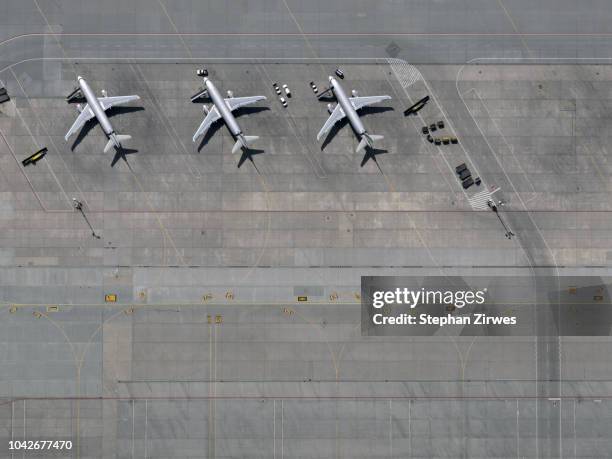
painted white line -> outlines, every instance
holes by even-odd
[[[509,150],[512,156],[515,160],[518,166],[531,188],[533,193],[536,193],[535,187],[529,178],[521,163],[515,154],[513,146],[510,145],[497,123],[492,116],[488,108],[480,94],[475,88],[471,88],[471,89],[463,93],[464,97],[468,92],[473,92],[479,100],[484,108],[489,118],[496,129],[499,133],[504,143]]]
[[[177,150],[178,152],[180,147],[190,160],[193,155],[188,151],[173,125],[168,118],[163,112],[156,99],[154,93],[150,88],[150,85],[141,69],[136,65],[129,64],[135,74],[143,83],[145,87],[144,89],[148,94],[154,109],[154,111],[167,131],[170,137],[176,145],[180,146]],[[193,177],[199,180],[202,178],[202,172],[194,165],[190,164],[191,161],[186,161],[187,166]]]
[[[430,100],[433,100],[454,135],[456,135],[456,131],[452,127],[448,117],[443,111],[432,90],[425,79],[421,79],[427,88],[427,92],[430,96]],[[446,164],[453,177],[455,174],[455,169],[448,161],[444,155],[441,148],[437,147],[436,149],[443,160]],[[397,68],[397,64],[389,64],[396,75],[397,75],[398,70],[401,74],[402,70]],[[404,87],[404,92],[411,104],[415,102],[406,89]],[[422,121],[423,125],[427,125],[422,115],[417,111],[417,117]],[[460,189],[466,199],[469,200],[469,196],[465,190],[461,187]],[[461,147],[464,151],[469,160],[469,156],[461,143]],[[468,161],[473,164],[471,160]],[[473,170],[476,170],[475,166]],[[486,184],[483,179],[483,183]]]
[[[15,111],[24,126],[28,132],[34,145],[36,149],[41,149],[41,144],[37,140],[28,124],[25,120],[16,104],[15,105]],[[69,207],[72,209],[72,203],[65,190],[59,181],[49,162],[45,158],[45,163],[59,188],[61,192],[64,196]],[[11,68],[11,72],[18,83],[20,87],[22,85]],[[27,95],[24,91],[24,95],[27,100]]]
[[[60,159],[71,178],[81,198],[87,207],[89,207],[88,201],[80,188],[76,179],[68,167],[62,155],[60,150],[55,143],[52,136],[46,131],[37,111],[33,106],[31,100],[19,78],[16,75],[11,67],[10,71],[25,97],[36,120],[40,126],[46,137],[48,137],[53,147],[57,152]],[[67,196],[50,163],[46,157],[42,159],[47,165],[60,188],[68,200],[69,207],[72,211],[72,202]],[[30,132],[30,129],[26,126]]]
[[[442,170],[440,164],[434,158],[434,163],[440,175],[448,187],[450,193],[452,196],[455,192],[453,187]],[[420,134],[419,128],[416,123],[412,116],[407,117],[403,117],[403,122],[408,123],[405,118],[410,118],[410,122],[413,128]],[[389,84],[395,96],[399,99],[400,95],[385,73],[385,78]],[[421,144],[427,151],[430,147],[428,143],[425,139],[421,137]],[[407,87],[406,87],[400,82],[405,93]],[[398,76],[395,77],[399,80]]]

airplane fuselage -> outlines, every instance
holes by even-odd
[[[225,102],[224,98],[209,78],[205,78],[204,81],[208,94],[214,105],[225,122],[229,130],[234,137],[238,137],[242,135],[242,132],[232,112]]]
[[[95,94],[84,78],[78,76],[77,78],[79,86],[90,108],[94,114],[106,136],[109,137],[114,134],[114,130],[104,110]]]
[[[342,87],[335,78],[330,76],[329,79],[332,89],[338,103],[341,107],[355,132],[361,137],[361,136],[367,132],[360,118]]]

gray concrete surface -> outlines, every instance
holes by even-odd
[[[468,338],[360,338],[358,293],[360,275],[467,274],[610,275],[610,176],[607,129],[611,80],[609,7],[602,2],[543,1],[379,2],[375,6],[342,2],[37,1],[0,3],[0,80],[8,85],[13,101],[0,107],[0,366],[0,438],[71,438],[75,450],[49,457],[267,457],[452,457],[607,457],[611,455],[609,338],[472,339]],[[238,168],[228,133],[222,125],[201,149],[189,141],[202,116],[200,107],[187,102],[199,85],[192,72],[204,62],[222,90],[270,96],[262,111],[246,111],[238,118],[247,133],[260,135],[263,152]],[[322,87],[326,76],[340,63],[347,74],[346,87],[364,95],[387,92],[394,100],[363,117],[368,130],[385,136],[382,152],[361,167],[354,136],[345,125],[322,150],[314,137],[328,114],[307,87],[312,79]],[[118,112],[111,119],[119,132],[132,134],[134,153],[118,161],[101,153],[105,140],[95,125],[72,151],[62,138],[77,113],[63,101],[80,72],[100,91],[141,94],[143,110]],[[508,203],[503,214],[518,237],[508,242],[493,214],[473,209],[477,188],[464,194],[451,169],[465,161]],[[422,139],[421,126],[439,119],[461,140],[459,146],[435,148]],[[274,98],[271,82],[288,82],[295,95],[286,111]],[[435,97],[418,118],[402,118],[402,110],[427,92]],[[51,152],[38,166],[22,169],[18,161],[45,144]],[[84,219],[71,209],[71,197],[80,198],[100,240],[92,238]],[[119,305],[103,305],[105,294],[117,294]],[[7,452],[2,443],[0,457],[29,457]],[[308,305],[295,304],[297,295],[308,295]],[[60,304],[57,313],[45,307]]]
[[[2,120],[3,240],[4,361],[5,435],[64,435],[74,439],[79,457],[243,457],[254,450],[262,457],[343,457],[545,457],[606,455],[610,445],[588,426],[596,421],[604,433],[611,378],[605,354],[592,351],[608,347],[608,338],[530,338],[495,341],[486,338],[366,339],[359,336],[359,276],[367,274],[479,273],[607,274],[607,195],[605,131],[592,131],[605,107],[608,67],[489,65],[408,67],[401,62],[344,64],[346,86],[365,94],[388,93],[394,97],[386,108],[363,116],[370,131],[385,135],[384,152],[362,165],[353,134],[345,125],[323,149],[313,140],[326,117],[325,104],[315,100],[307,85],[311,78],[321,85],[334,66],[327,64],[211,64],[211,76],[236,94],[268,94],[267,109],[245,112],[238,118],[246,132],[260,135],[263,152],[237,168],[238,158],[228,153],[232,143],[223,125],[201,148],[188,141],[202,117],[200,107],[187,101],[198,85],[192,64],[32,61],[3,72],[15,102],[4,107]],[[61,99],[71,88],[75,72],[87,76],[94,87],[114,94],[139,93],[144,110],[128,111],[112,116],[117,131],[135,136],[130,146],[139,151],[118,161],[100,152],[105,140],[95,125],[72,150],[62,139],[76,112]],[[507,201],[504,214],[518,237],[508,242],[492,213],[473,209],[470,203],[478,189],[464,193],[454,175],[453,166],[464,161]],[[459,145],[435,148],[424,140],[419,127],[439,118],[461,139]],[[19,168],[17,152],[50,145],[50,155],[35,167]],[[435,97],[417,118],[403,118],[400,111],[426,92]],[[288,82],[295,95],[284,110],[272,94],[271,82]],[[93,239],[82,217],[69,208],[73,194],[85,202],[87,216],[103,238]],[[16,304],[60,304],[59,313],[33,306],[9,307]],[[126,306],[99,306],[111,292]],[[297,295],[308,294],[308,306],[294,306]],[[55,408],[62,414],[56,422],[43,422]],[[584,227],[602,236],[584,238]]]

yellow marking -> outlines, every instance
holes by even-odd
[[[146,292],[144,291],[140,291],[139,294],[139,298],[142,300],[146,299]]]
[[[47,306],[46,311],[49,312],[58,312],[59,310],[59,306],[55,305],[50,305],[52,306]]]
[[[18,308],[17,306],[11,306],[9,310],[10,313],[13,314],[17,312]]]
[[[285,307],[283,310],[283,313],[287,315],[292,315],[296,312],[293,309]]]
[[[213,297],[214,296],[210,293],[206,293],[202,298],[202,302],[206,302],[211,300]]]
[[[109,294],[105,295],[105,302],[108,303],[115,303],[117,300],[117,295],[115,294]]]
[[[577,287],[573,286],[572,286],[568,288],[568,292],[569,294],[573,294],[573,295],[577,294]]]
[[[306,296],[298,296],[297,298],[298,302],[304,302],[308,301],[308,297]]]
[[[216,315],[215,318],[215,323],[217,324],[221,324],[223,320],[222,317],[222,315]]]
[[[212,324],[212,317],[211,315],[207,315],[207,320],[208,324]]]
[[[339,296],[337,292],[332,292],[329,297],[330,301],[334,301],[338,300]]]
[[[33,313],[34,317],[38,318],[42,317],[42,314],[38,311],[34,311]]]
[[[356,292],[355,291],[354,295],[357,300],[361,300],[361,297],[360,293]]]
[[[603,301],[604,297],[601,295],[594,295],[593,298],[594,301],[598,301],[599,302]]]
[[[230,291],[228,291],[225,296],[227,300],[234,300],[234,293]]]
[[[297,306],[298,301],[279,301],[275,300],[265,301],[243,301],[237,300],[233,302],[211,302],[206,304],[206,307],[213,306],[220,307],[251,306],[274,307],[284,306],[288,304],[296,304]],[[177,305],[186,306],[202,306],[202,302],[177,301],[172,302],[165,302],[146,304],[139,304],[138,307],[156,308],[165,307],[176,307]],[[359,305],[360,301],[339,301],[332,303],[327,299],[323,301],[311,300],[307,301],[312,304],[327,305],[331,304],[354,305]],[[58,306],[98,307],[107,307],[106,303],[65,303]],[[38,307],[45,307],[46,303],[21,303],[13,305],[17,308],[22,308],[27,307],[31,308]],[[515,302],[511,304],[533,304],[532,302],[520,303]],[[10,304],[0,302],[0,305],[7,307]],[[591,304],[591,302],[585,302],[580,304]],[[574,302],[562,304],[578,304]]]

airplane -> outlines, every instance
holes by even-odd
[[[74,90],[66,99],[70,102],[76,99],[85,99],[87,103],[84,107],[78,103],[77,108],[80,113],[74,123],[65,136],[65,140],[68,141],[69,137],[81,129],[86,122],[96,117],[102,129],[109,140],[104,149],[104,153],[107,153],[113,146],[119,149],[122,148],[121,142],[132,138],[128,135],[120,135],[115,132],[105,112],[112,107],[141,99],[138,95],[108,97],[106,91],[102,90],[102,97],[98,98],[83,77],[77,76],[79,87]]]
[[[382,101],[392,99],[387,95],[379,96],[359,97],[356,91],[352,91],[352,97],[347,96],[342,87],[334,77],[329,76],[329,81],[331,86],[320,94],[319,99],[325,96],[331,92],[335,96],[337,103],[334,108],[333,104],[328,104],[328,109],[330,116],[321,129],[317,136],[317,141],[330,131],[333,126],[344,117],[348,117],[348,120],[360,139],[356,152],[363,150],[366,146],[373,147],[373,142],[384,137],[381,135],[376,135],[368,134],[357,112],[359,109]]]
[[[193,136],[193,142],[196,142],[199,137],[203,136],[213,123],[222,118],[236,141],[232,149],[232,153],[236,153],[243,148],[248,149],[251,142],[259,138],[258,136],[248,136],[243,133],[232,112],[240,108],[254,103],[266,99],[266,96],[234,97],[231,91],[227,92],[229,98],[223,98],[221,94],[214,84],[207,76],[208,72],[201,70],[197,73],[203,76],[205,88],[203,90],[192,97],[192,102],[202,97],[208,97],[212,102],[210,108],[203,104],[203,110],[206,115],[203,121]]]
[[[430,98],[429,96],[426,96],[420,100],[410,107],[404,111],[404,115],[407,116],[412,114],[416,115],[419,110],[420,110],[426,105]]]

